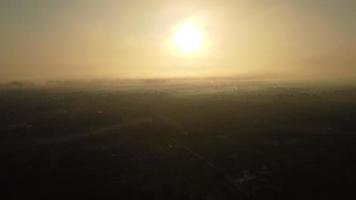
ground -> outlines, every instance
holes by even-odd
[[[356,86],[321,87],[317,84],[307,84],[240,81],[219,82],[215,80],[199,82],[167,82],[163,81],[125,82],[115,83],[113,87],[92,87],[103,83],[88,83],[80,85],[76,83],[55,83],[42,86],[5,85],[0,91],[0,186],[2,199],[34,198],[39,199],[81,199],[86,197],[130,199],[316,199],[352,199],[356,197],[353,187],[356,183]]]

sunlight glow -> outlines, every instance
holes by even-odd
[[[180,24],[177,28],[175,35],[175,42],[177,46],[181,51],[183,53],[187,54],[191,54],[199,51],[202,47],[204,39],[202,31],[198,25],[192,22],[187,22]]]

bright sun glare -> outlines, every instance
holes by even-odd
[[[191,54],[199,51],[202,47],[204,38],[201,30],[198,25],[192,22],[186,22],[181,24],[177,27],[177,29],[175,35],[175,40],[176,44],[181,51],[186,54]]]

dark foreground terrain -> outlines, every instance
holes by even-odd
[[[303,84],[294,84],[263,82],[213,82],[167,82],[163,81],[119,82],[110,86],[100,83],[89,83],[80,85],[76,83],[52,83],[45,86],[25,86],[18,83],[3,86],[0,93],[0,199],[83,199],[88,198],[113,199],[183,199],[187,200],[258,199],[356,199],[356,100],[356,87],[347,86],[337,87]]]

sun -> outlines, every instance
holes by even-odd
[[[179,25],[178,25],[176,30],[175,37],[175,43],[182,53],[187,54],[197,53],[201,49],[203,45],[204,39],[203,33],[200,27],[196,24],[192,22],[185,22]]]

